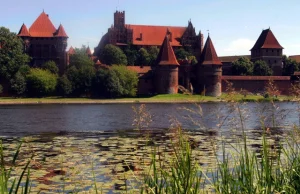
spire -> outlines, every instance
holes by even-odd
[[[168,35],[168,31],[166,35],[157,57],[157,64],[160,65],[179,65],[179,64],[176,58],[173,50],[171,45],[170,44],[169,38]]]
[[[19,31],[18,36],[21,37],[29,37],[30,35],[28,30],[25,24],[23,22],[23,25],[22,25],[20,30]]]
[[[56,34],[55,32],[55,37],[64,37],[68,38],[68,37],[65,31],[63,26],[62,25],[61,23],[59,27],[59,29],[58,27]]]
[[[205,45],[200,58],[200,64],[205,65],[222,65],[222,64],[218,57],[213,44],[209,35],[206,41]]]
[[[270,29],[263,30],[255,44],[251,50],[254,50],[264,48],[279,49],[283,49],[283,48],[279,43],[273,33]]]
[[[86,54],[90,56],[92,55],[92,53],[89,46],[88,46],[86,50]]]

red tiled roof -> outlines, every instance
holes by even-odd
[[[167,35],[166,35],[159,52],[157,57],[157,61],[158,65],[179,65],[169,40],[169,36]]]
[[[48,15],[43,12],[40,15],[31,26],[29,29],[29,32],[32,37],[53,37],[55,32],[56,32],[56,29],[53,24],[50,20]]]
[[[99,61],[101,60],[96,60],[98,61],[94,64],[99,65],[103,64]]]
[[[222,79],[225,80],[290,80],[290,76],[222,76]]]
[[[291,59],[294,60],[299,63],[300,61],[300,55],[295,55],[287,57]]]
[[[23,24],[18,34],[18,36],[23,37],[30,36],[29,32],[25,24],[23,22]]]
[[[274,35],[270,29],[265,29],[267,30],[263,30],[255,44],[251,50],[253,50],[263,48],[284,49],[283,48],[279,43]]]
[[[210,38],[210,36],[208,36],[200,58],[200,64],[205,65],[223,65],[218,57],[213,44]]]
[[[127,70],[128,69],[135,72],[139,74],[144,74],[150,71],[151,70],[151,66],[127,66]]]
[[[71,54],[75,54],[75,51],[73,47],[71,46],[68,51],[68,54],[73,55]]]
[[[163,26],[159,26],[139,25],[135,25],[127,24],[126,27],[128,29],[132,29],[133,31],[133,44],[136,45],[147,45],[160,46],[163,41],[164,40],[167,29],[172,33],[172,38],[171,42],[170,42],[172,46],[181,46],[180,41],[180,39],[183,35],[186,30],[186,27]],[[141,36],[142,34],[142,40],[141,38],[140,40]]]
[[[293,73],[295,74],[293,75],[299,76],[300,74],[300,72],[298,71]]]
[[[92,53],[89,46],[88,46],[86,50],[86,54],[88,55],[92,55]]]
[[[67,37],[68,39],[68,37],[65,31],[63,26],[60,24],[59,28],[58,28],[56,33],[55,36],[56,37]]]

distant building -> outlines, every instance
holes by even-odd
[[[63,26],[60,24],[58,28],[55,27],[49,18],[48,14],[43,11],[39,16],[34,22],[28,30],[25,24],[23,24],[18,34],[18,36],[22,38],[24,42],[24,52],[28,54],[32,59],[30,63],[31,67],[39,67],[45,62],[51,60],[55,62],[59,68],[61,74],[65,70],[67,63],[67,59],[66,50],[68,37],[65,31]]]
[[[267,30],[263,30],[255,44],[251,50],[251,60],[253,61],[262,60],[266,62],[271,67],[273,71],[273,75],[279,76],[282,75],[282,52],[283,48],[279,43],[274,35],[270,29],[265,29]]]
[[[134,45],[138,47],[145,47],[155,46],[160,47],[165,37],[167,30],[169,35],[170,45],[175,49],[184,46],[190,47],[192,51],[196,54],[200,54],[203,47],[203,35],[200,31],[197,35],[191,21],[188,21],[188,27],[166,26],[144,25],[139,25],[125,24],[125,12],[116,11],[114,14],[114,24],[109,28],[107,33],[102,37],[98,45],[95,49],[95,54],[93,55],[99,56],[101,48],[102,48],[107,44],[112,44],[121,47],[127,46],[129,44]]]

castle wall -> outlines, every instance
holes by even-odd
[[[232,83],[233,83],[233,88],[237,91],[245,90],[251,93],[255,94],[259,93],[260,94],[264,94],[265,92],[265,88],[269,81],[269,80],[273,80],[275,85],[279,91],[280,95],[289,95],[290,93],[290,89],[291,83],[290,76],[222,76],[222,92],[226,92],[227,86],[226,80]]]

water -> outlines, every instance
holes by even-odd
[[[171,154],[172,146],[171,141],[177,138],[168,129],[173,127],[176,119],[189,135],[196,159],[203,168],[212,169],[216,164],[215,152],[219,153],[221,149],[220,140],[225,137],[228,142],[235,142],[235,138],[241,134],[238,110],[226,103],[206,103],[199,106],[192,104],[147,104],[146,109],[152,116],[150,126],[140,131],[134,130],[133,121],[136,115],[133,113],[132,106],[140,107],[139,104],[72,105],[8,105],[0,106],[0,135],[4,137],[5,155],[9,156],[13,154],[20,137],[24,137],[26,143],[22,147],[19,159],[20,169],[25,160],[34,154],[31,173],[33,184],[33,191],[44,193],[58,193],[75,191],[77,187],[81,191],[91,191],[94,179],[97,183],[97,187],[102,189],[104,193],[116,192],[129,185],[139,185],[139,180],[133,177],[138,177],[144,168],[150,164],[153,145],[158,145],[162,154],[166,155]],[[259,152],[261,140],[260,120],[268,127],[272,126],[274,122],[280,127],[273,130],[270,139],[270,144],[276,147],[283,136],[289,130],[288,126],[299,123],[297,108],[297,104],[289,102],[279,102],[275,107],[269,103],[253,103],[241,104],[240,109],[242,113],[245,127],[248,132],[251,142],[249,146]],[[21,171],[17,171],[12,175],[16,175]],[[94,171],[95,177],[91,176]]]
[[[127,129],[132,129],[134,115],[132,110],[132,106],[139,106],[128,104],[112,104],[98,105],[9,105],[0,106],[0,133],[3,135],[15,135],[19,136],[31,134],[67,132],[90,132],[109,131]],[[153,122],[151,123],[150,128],[155,129],[170,128],[170,120],[175,118],[182,123],[182,127],[186,129],[211,128],[217,128],[217,124],[221,122],[227,115],[226,121],[230,120],[233,116],[228,113],[229,109],[226,103],[207,103],[201,105],[203,116],[201,116],[197,113],[193,113],[185,109],[197,111],[199,110],[197,106],[193,104],[147,104],[146,106],[152,117]],[[271,112],[267,110],[272,108],[271,103],[248,103],[242,107],[246,110],[247,117],[246,120],[246,128],[252,129],[260,126],[260,112],[264,112],[266,123],[271,124]],[[298,114],[296,113],[297,105],[288,101],[281,103],[277,103],[278,107],[276,111],[276,122],[280,125],[290,125],[294,123],[298,124]],[[202,122],[201,128],[192,122],[191,119]],[[229,123],[227,121],[221,128],[225,131],[231,127],[225,126]]]

